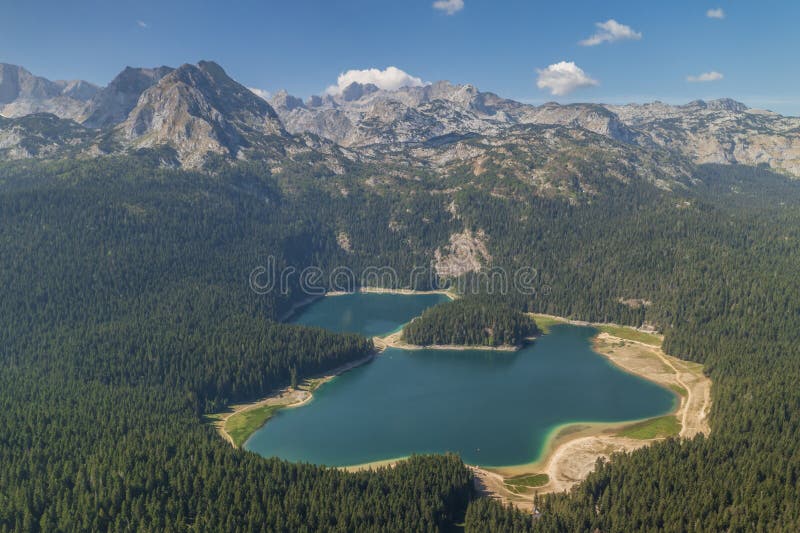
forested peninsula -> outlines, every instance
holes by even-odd
[[[403,330],[402,341],[411,345],[428,346],[436,345],[463,346],[486,346],[490,347],[511,346],[520,346],[527,339],[538,334],[539,330],[533,318],[501,302],[485,298],[463,298],[449,302],[445,302],[428,309],[419,317],[407,324]]]

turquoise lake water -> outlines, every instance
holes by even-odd
[[[371,362],[346,373],[319,388],[310,403],[298,408],[280,411],[248,440],[245,447],[262,455],[332,466],[344,466],[408,456],[413,453],[458,452],[466,462],[483,466],[506,466],[531,462],[539,457],[553,428],[569,422],[616,422],[657,416],[672,411],[678,399],[672,392],[621,370],[591,349],[590,339],[597,331],[590,327],[560,325],[518,352],[421,350],[409,351],[389,348]],[[356,294],[326,298],[312,305],[296,319],[297,323],[318,325],[337,331],[353,331],[371,335],[390,333],[444,296]]]

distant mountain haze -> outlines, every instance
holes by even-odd
[[[0,63],[0,115],[7,117],[17,117],[44,112],[52,113],[62,118],[75,118],[79,117],[86,102],[98,92],[99,88],[91,83],[79,80],[67,81],[51,81],[41,77],[35,76],[25,69],[18,66]]]

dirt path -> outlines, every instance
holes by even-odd
[[[473,474],[474,484],[478,493],[484,496],[494,498],[503,502],[504,504],[511,503],[520,510],[533,511],[533,498],[526,494],[521,494],[512,490],[506,485],[504,476],[500,474],[479,467],[468,465]]]
[[[693,436],[699,431],[698,424],[689,425],[690,411],[690,407],[694,406],[693,397],[693,387],[688,384],[683,380],[681,371],[659,350],[656,350],[657,355],[674,371],[676,383],[686,391],[686,396],[681,400],[686,403],[686,408],[682,409],[681,424],[681,430],[678,436],[685,437]],[[695,413],[695,418],[700,419],[705,412]]]
[[[703,373],[701,364],[685,361],[666,354],[658,347],[633,340],[617,338],[607,333],[601,333],[595,338],[594,349],[624,370],[634,373],[676,391],[680,390],[681,404],[676,413],[681,422],[680,437],[690,438],[699,433],[709,434],[710,430],[707,417],[711,401],[710,393],[711,381]],[[653,364],[648,362],[648,358],[654,358],[665,366],[661,371]]]
[[[598,457],[609,458],[613,453],[638,449],[661,439],[640,440],[617,435],[629,422],[616,424],[589,424],[566,426],[559,430],[548,445],[549,450],[541,462],[513,467],[490,469],[473,467],[476,487],[481,493],[526,510],[532,509],[534,493],[564,492],[584,479],[594,468]],[[681,422],[680,438],[690,438],[699,433],[709,434],[707,416],[710,405],[710,380],[702,374],[702,365],[684,361],[667,355],[658,347],[631,340],[615,337],[607,333],[600,333],[594,340],[594,349],[622,369],[643,377],[680,393],[680,404],[674,413]],[[545,472],[550,480],[543,486],[523,491],[510,488],[505,482],[508,477]]]

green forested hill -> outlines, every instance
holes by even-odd
[[[463,299],[443,303],[426,310],[422,315],[408,324],[403,331],[403,340],[411,344],[422,345],[472,345],[495,346],[508,345],[517,346],[523,343],[525,339],[538,333],[538,329],[532,318],[499,302],[484,298],[467,297]]]
[[[392,470],[357,475],[264,459],[229,447],[203,421],[203,415],[232,401],[252,399],[287,383],[292,369],[302,376],[361,356],[372,347],[367,340],[271,322],[304,296],[294,278],[285,293],[255,294],[248,286],[248,274],[272,255],[280,266],[363,269],[371,265],[390,266],[404,277],[417,265],[426,265],[454,232],[484,230],[494,267],[535,267],[537,293],[504,297],[505,306],[590,320],[635,324],[650,320],[665,331],[668,352],[704,362],[713,380],[712,436],[682,443],[670,441],[613,460],[568,495],[543,498],[538,529],[579,531],[684,530],[797,530],[800,525],[800,390],[796,385],[800,377],[800,293],[796,273],[800,258],[800,195],[795,184],[763,171],[736,167],[698,167],[695,186],[666,192],[646,184],[607,182],[599,193],[570,199],[537,197],[521,182],[489,174],[457,184],[457,176],[375,182],[375,169],[357,166],[341,177],[320,177],[299,166],[275,178],[257,165],[236,166],[208,174],[159,169],[146,154],[138,157],[75,162],[3,165],[0,173],[0,530],[277,530],[437,530],[465,517],[467,531],[501,531],[535,526],[530,519],[483,500],[473,503],[468,472],[456,457],[422,457]],[[620,302],[633,297],[654,303],[634,309]],[[350,238],[349,251],[338,243],[342,232]]]

